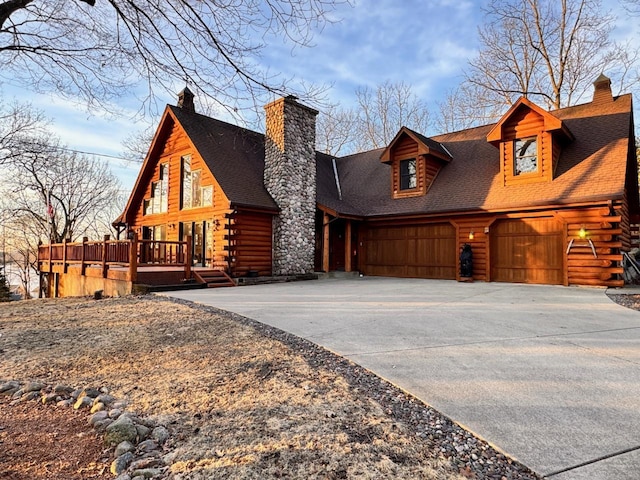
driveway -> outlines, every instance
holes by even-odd
[[[612,303],[601,289],[527,285],[363,277],[232,288],[172,292],[168,295],[225,309],[296,334],[348,358],[406,390],[534,470],[554,480],[637,479],[640,473],[640,313]]]

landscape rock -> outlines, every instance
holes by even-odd
[[[94,401],[94,405],[101,403],[107,406],[114,402],[115,400],[116,399],[112,396],[104,393],[97,396]]]
[[[141,452],[145,452],[146,453],[158,449],[158,444],[153,440],[147,440],[143,441],[138,444],[138,448]]]
[[[164,466],[164,462],[160,459],[156,457],[146,457],[148,458],[143,458],[139,460],[135,460],[130,466],[131,471],[142,470],[156,467],[160,467]]]
[[[87,421],[96,431],[104,432],[103,437],[105,444],[114,447],[114,459],[110,466],[111,472],[116,476],[115,480],[143,480],[151,478],[167,478],[167,459],[175,457],[170,450],[162,459],[159,444],[166,442],[169,436],[168,429],[149,418],[141,417],[133,412],[124,411],[128,401],[110,396],[107,387],[76,389],[70,386],[61,384],[53,386],[34,381],[26,383],[0,380],[0,393],[12,397],[11,405],[31,400],[38,400],[44,404],[55,404],[61,407],[73,408],[77,410],[88,408],[92,411],[87,417]],[[153,434],[155,439],[146,439]]]
[[[151,468],[147,469],[143,469],[135,470],[132,472],[133,478],[137,477],[141,477],[146,479],[149,478],[153,478],[158,476],[162,474],[162,470],[155,468]]]
[[[0,385],[0,394],[12,395],[14,393],[20,388],[20,384],[17,382],[13,381],[9,381],[1,384]]]
[[[53,389],[53,393],[60,395],[70,396],[73,391],[74,391],[73,387],[67,385],[61,384],[56,384]]]
[[[45,385],[39,382],[27,382],[23,388],[24,392],[38,392],[43,389]]]
[[[157,426],[159,427],[154,428],[151,434],[151,439],[152,439],[156,441],[158,445],[163,445],[166,441],[169,438],[170,434],[166,427],[162,426]]]
[[[127,452],[122,455],[118,456],[111,464],[111,468],[110,469],[111,473],[115,475],[119,475],[127,470],[127,469],[134,459],[134,455],[130,452]]]
[[[132,443],[127,441],[124,441],[119,444],[116,447],[114,451],[114,457],[118,457],[124,454],[124,453],[131,452],[135,449],[135,447]]]
[[[91,407],[93,400],[91,397],[83,396],[79,396],[73,407],[76,410],[78,410]]]
[[[147,439],[151,431],[152,430],[148,427],[144,425],[140,424],[136,424],[136,429],[138,433],[138,437],[139,441]]]
[[[84,389],[80,395],[81,396],[85,396],[90,397],[93,399],[99,396],[102,393],[96,388],[92,387],[88,387]]]
[[[122,415],[115,421],[108,426],[105,431],[104,440],[107,445],[114,446],[124,441],[128,441],[134,444],[137,438],[137,432],[136,427],[132,420],[128,416]]]
[[[108,418],[108,413],[104,411],[100,411],[95,413],[89,417],[88,423],[93,426],[94,425],[98,422],[100,422]]]
[[[122,413],[122,409],[116,408],[109,410],[108,414],[109,418],[115,419],[119,417]]]
[[[47,404],[54,403],[58,402],[60,400],[60,396],[54,393],[50,393],[48,394],[42,395],[41,400],[43,404]]]

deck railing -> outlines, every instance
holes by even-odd
[[[80,275],[85,275],[86,268],[90,266],[101,266],[103,278],[107,278],[108,269],[113,266],[127,267],[129,280],[134,283],[137,278],[138,267],[150,266],[169,267],[184,267],[185,278],[190,278],[192,261],[191,248],[191,238],[187,237],[186,241],[173,241],[139,240],[135,234],[131,240],[111,240],[109,235],[105,235],[103,241],[89,241],[86,237],[79,243],[65,242],[57,244],[41,245],[38,250],[38,265],[41,272],[53,272],[54,266],[61,265],[64,274],[71,265],[80,265]]]

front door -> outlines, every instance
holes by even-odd
[[[190,235],[191,241],[192,262],[194,266],[209,266],[212,258],[207,258],[206,251],[212,251],[212,245],[206,244],[213,241],[212,240],[211,222],[199,221],[197,222],[180,222],[180,240],[185,242]]]
[[[330,230],[330,246],[329,267],[330,271],[345,271],[345,220],[341,219],[337,219],[331,223]]]

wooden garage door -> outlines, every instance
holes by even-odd
[[[536,218],[534,219],[518,219],[504,220],[494,223],[490,229],[491,280],[502,282],[549,284],[563,284],[563,233],[561,224],[552,218]]]
[[[455,228],[450,224],[435,224],[431,225],[392,227],[377,227],[368,229],[365,242],[363,271],[369,275],[423,278],[456,279],[456,241]]]

